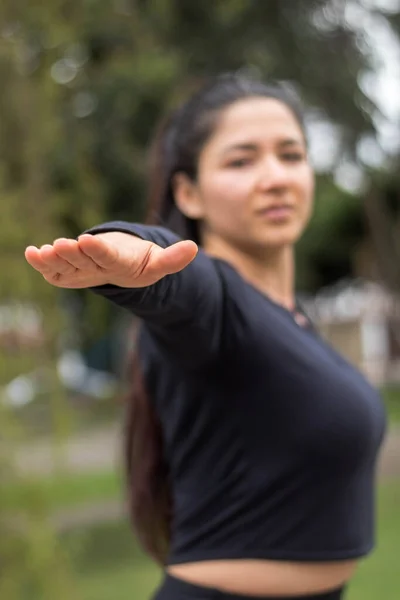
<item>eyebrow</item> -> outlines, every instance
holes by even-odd
[[[237,143],[239,144],[234,144],[224,149],[222,153],[224,155],[230,152],[239,150],[246,151],[257,151],[259,147],[257,143]],[[288,138],[278,142],[278,147],[282,149],[287,147],[294,146],[304,146],[304,142],[299,139],[295,138]]]
[[[282,148],[282,147],[293,146],[293,145],[298,146],[302,146],[304,145],[304,141],[301,140],[296,138],[290,138],[283,140],[277,144]]]

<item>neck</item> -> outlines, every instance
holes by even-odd
[[[260,291],[268,296],[275,302],[290,310],[295,308],[295,295],[294,291],[295,279],[294,251],[292,246],[287,246],[276,249],[268,249],[257,254],[243,251],[233,247],[220,240],[206,240],[202,247],[206,253],[229,263],[238,271],[243,278]]]

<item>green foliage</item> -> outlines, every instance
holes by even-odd
[[[38,6],[22,12],[15,12],[19,5],[6,2],[1,5],[1,16],[0,75],[2,80],[0,142],[0,187],[2,198],[0,205],[0,220],[2,227],[0,246],[0,300],[1,320],[0,343],[0,495],[0,597],[15,600],[36,598],[43,600],[58,598],[67,600],[75,596],[69,558],[57,537],[49,518],[49,502],[42,485],[26,486],[17,504],[9,504],[9,486],[18,487],[21,482],[21,475],[14,461],[17,445],[30,441],[26,431],[4,403],[4,388],[15,376],[33,371],[39,367],[52,373],[50,387],[54,438],[60,439],[68,433],[69,424],[64,411],[64,396],[56,376],[55,361],[64,320],[56,290],[43,284],[41,279],[23,260],[24,247],[32,242],[43,243],[59,234],[58,207],[60,195],[50,187],[48,157],[59,133],[55,87],[49,84],[48,68],[35,72],[38,25],[45,25],[44,11]],[[37,327],[30,328],[32,311],[42,311],[43,320],[37,313]]]
[[[358,139],[374,129],[375,108],[357,85],[361,74],[375,65],[370,55],[362,52],[362,34],[355,35],[342,19],[340,3],[315,0],[252,2],[245,0],[217,0],[206,3],[183,0],[31,0],[2,0],[0,7],[0,76],[2,84],[0,99],[0,221],[3,229],[0,244],[0,309],[29,304],[42,312],[40,343],[28,345],[13,334],[0,332],[0,389],[17,375],[33,371],[37,366],[52,374],[46,400],[51,413],[52,429],[57,440],[65,438],[72,426],[64,392],[56,376],[56,362],[60,349],[78,341],[86,348],[108,330],[116,312],[84,291],[66,295],[46,284],[22,259],[25,245],[40,245],[63,235],[74,236],[95,223],[115,218],[137,219],[144,215],[146,148],[157,119],[208,74],[230,69],[257,69],[263,76],[290,81],[301,91],[307,104],[341,127],[343,156],[353,156]],[[10,519],[6,488],[0,486],[0,513],[0,596],[12,600],[62,598],[77,597],[70,585],[68,561],[47,521],[51,502],[45,486],[28,484],[18,501],[18,519]],[[348,256],[363,231],[360,201],[339,191],[328,177],[319,179],[315,216],[306,237],[299,246],[300,286],[313,289],[350,268]],[[11,449],[28,433],[18,428],[6,412],[0,414],[0,477],[16,490],[21,482],[12,462]],[[382,16],[399,29],[398,16]]]
[[[351,261],[358,244],[366,233],[366,229],[362,213],[362,202],[359,197],[345,192],[335,186],[329,178],[320,176],[317,181],[317,188],[313,216],[307,230],[297,246],[297,258],[298,284],[299,288],[314,291],[322,286],[327,285],[340,277],[340,273],[350,273],[352,269]]]
[[[362,51],[365,45],[362,31],[354,32],[346,23],[341,3],[318,0],[251,2],[244,0],[217,0],[211,3],[189,3],[184,0],[120,1],[99,0],[95,1],[58,0],[53,2],[14,3],[9,0],[1,8],[6,33],[0,56],[0,67],[6,93],[0,99],[4,130],[0,137],[0,151],[3,157],[1,179],[6,180],[4,218],[9,224],[14,248],[20,248],[26,241],[40,244],[59,235],[76,235],[92,224],[110,218],[140,219],[144,212],[146,148],[157,119],[206,75],[229,69],[255,68],[265,77],[289,81],[299,88],[307,105],[325,115],[340,127],[342,138],[341,155],[352,156],[359,138],[373,130],[376,109],[357,85],[360,75],[375,66],[372,55]],[[309,271],[300,279],[317,286],[324,266],[314,264],[315,252],[306,253],[299,263],[301,272]],[[346,271],[342,255],[351,246],[337,243],[330,247],[330,260]],[[315,218],[312,228],[314,240],[326,237],[326,219]],[[341,221],[361,210],[341,202]],[[323,194],[340,195],[328,177]],[[381,17],[397,26],[396,16],[381,12]],[[29,228],[16,225],[29,215]],[[89,302],[87,295],[80,294],[83,305]],[[328,219],[328,202],[323,204]]]

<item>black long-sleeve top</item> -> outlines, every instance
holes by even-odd
[[[125,289],[111,285],[93,288],[94,292],[127,309],[143,320],[139,342],[139,349],[147,386],[163,429],[165,458],[169,466],[174,509],[169,564],[201,560],[241,558],[319,561],[346,559],[366,555],[374,546],[374,486],[377,457],[385,429],[385,415],[380,397],[363,375],[336,352],[311,328],[299,326],[291,313],[252,286],[229,263],[208,256],[200,250],[193,262],[180,272],[166,277],[147,288]],[[133,234],[164,247],[177,241],[178,237],[166,228],[112,221],[89,230],[92,234],[115,230]]]

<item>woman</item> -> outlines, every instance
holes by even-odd
[[[136,314],[142,321],[128,439],[128,461],[132,512],[141,538],[149,552],[165,566],[165,578],[156,596],[157,600],[281,598],[340,600],[360,558],[370,552],[374,543],[374,482],[376,461],[386,424],[380,398],[364,378],[318,336],[296,304],[294,289],[294,246],[308,223],[312,210],[314,183],[301,116],[296,99],[280,86],[269,86],[231,74],[214,79],[183,105],[163,127],[157,139],[150,175],[152,219],[163,226],[112,222],[92,229],[77,240],[60,239],[47,246],[26,248],[26,260],[52,284],[66,288],[87,288]]]

